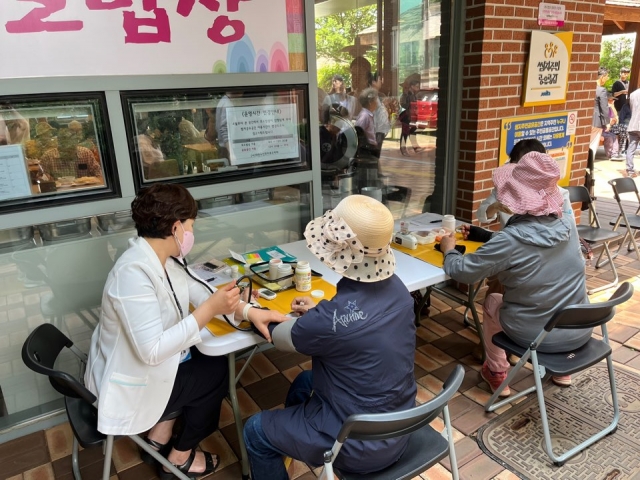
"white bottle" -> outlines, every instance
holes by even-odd
[[[298,261],[295,271],[295,276],[294,274],[296,290],[302,292],[306,292],[311,290],[311,269],[308,261]]]
[[[444,215],[442,221],[442,227],[448,232],[446,233],[451,233],[455,231],[456,225],[456,220],[454,216],[452,215]]]
[[[284,263],[280,263],[282,264],[278,264],[278,279],[280,279],[277,283],[283,288],[289,288],[292,283],[292,278],[282,278],[288,276],[292,274],[292,268],[290,264]]]

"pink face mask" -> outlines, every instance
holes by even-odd
[[[183,230],[183,243],[180,242],[174,232],[174,237],[179,247],[180,251],[180,257],[183,258],[188,255],[194,245],[195,239],[194,234],[190,231],[185,230],[181,222],[180,225]]]

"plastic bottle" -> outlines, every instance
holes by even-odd
[[[295,271],[295,275],[294,276],[295,280],[296,290],[302,292],[306,292],[311,290],[311,269],[308,261],[298,261]]]

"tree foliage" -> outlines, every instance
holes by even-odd
[[[605,86],[610,90],[612,85],[619,77],[620,68],[625,67],[631,67],[634,47],[634,39],[628,36],[616,35],[609,39],[603,40],[600,60],[600,64],[609,70],[610,77]]]
[[[358,33],[376,24],[377,20],[377,9],[375,5],[371,5],[318,18],[315,19],[316,35],[316,48],[317,56],[324,61],[319,73],[319,84],[321,88],[330,88],[330,79],[333,74],[338,73],[344,76],[346,83],[350,83],[349,65],[353,59],[351,53],[341,51],[346,47],[355,45]],[[363,54],[372,65],[376,65],[376,50],[370,50]]]

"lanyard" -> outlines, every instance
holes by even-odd
[[[179,301],[173,288],[172,283],[169,276],[165,268],[165,274],[171,290],[178,309],[179,310],[181,321],[184,317],[183,312]]]

